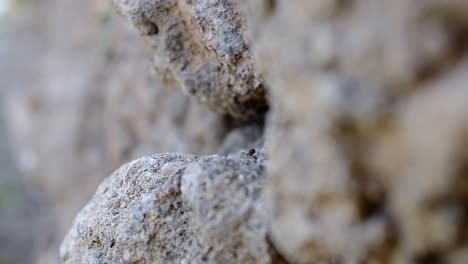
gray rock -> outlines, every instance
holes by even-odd
[[[39,211],[48,219],[40,231],[48,238],[27,247],[44,255],[50,255],[55,258],[41,257],[40,263],[57,263],[59,244],[77,212],[88,201],[103,178],[124,163],[151,153],[168,152],[178,152],[200,154],[216,153],[226,132],[223,116],[209,111],[176,89],[170,88],[152,78],[143,44],[136,30],[123,18],[116,15],[110,4],[104,1],[45,0],[41,1],[29,1],[31,8],[18,10],[18,18],[26,21],[8,30],[0,40],[0,57],[5,58],[0,61],[0,84],[2,92],[0,99],[1,114],[5,116],[5,123],[12,149],[12,162],[18,165],[18,176],[24,176],[25,184],[41,192],[48,198],[47,208]],[[62,23],[72,15],[82,18],[68,23]],[[38,221],[26,217],[25,221]],[[11,236],[20,237],[12,231]],[[38,234],[30,234],[35,237],[43,236]],[[14,230],[6,228],[5,233]]]
[[[204,254],[209,263],[270,263],[269,248],[266,240],[268,215],[262,195],[266,180],[263,170],[262,157],[246,156],[241,156],[234,158],[228,158],[217,156],[210,156],[188,166],[182,178],[181,185],[182,196],[192,214],[192,229],[202,247],[202,252],[194,252],[193,263],[201,263]]]
[[[14,17],[25,21],[5,32],[1,29],[3,37],[0,41],[0,69],[0,84],[2,92],[0,108],[5,112],[6,129],[11,136],[7,139],[12,148],[12,162],[18,165],[18,173],[31,188],[43,192],[49,200],[40,213],[48,219],[40,229],[41,234],[26,234],[39,238],[44,234],[47,238],[26,247],[39,254],[38,263],[56,263],[58,258],[58,247],[77,212],[90,198],[103,177],[130,160],[153,153],[170,152],[209,154],[217,152],[229,128],[225,126],[225,119],[223,115],[211,112],[178,90],[167,86],[151,77],[151,68],[145,48],[135,29],[122,17],[117,16],[108,2],[89,0],[45,0],[27,2],[32,5],[27,9],[20,9]],[[80,20],[62,23],[72,15],[80,16]],[[4,232],[20,238],[13,229],[5,227]],[[26,217],[25,221],[38,221]]]
[[[249,157],[227,158],[219,156],[202,157],[169,153],[144,157],[123,166],[103,182],[90,202],[80,212],[61,246],[61,258],[64,263],[244,263],[270,263],[269,246],[266,240],[267,224],[267,215],[262,197],[262,192],[265,182],[261,157]]]
[[[468,87],[468,68],[466,38],[468,34],[468,2],[463,0],[443,1],[388,1],[361,0],[357,1],[305,0],[285,1],[243,0],[252,51],[269,88],[272,111],[267,122],[266,146],[271,165],[268,172],[270,183],[267,191],[273,212],[270,228],[273,242],[281,253],[292,263],[429,263],[466,263],[468,243],[456,235],[466,232],[467,192],[467,165]]]
[[[236,1],[230,0],[215,1],[211,0],[207,1],[147,0],[114,0],[114,4],[121,13],[127,16],[144,37],[145,41],[152,50],[154,67],[159,76],[167,83],[176,83],[185,93],[193,96],[201,103],[207,106],[214,111],[226,113],[238,118],[247,119],[265,114],[266,109],[265,90],[262,85],[261,78],[256,70],[244,37],[245,28],[243,19],[238,9]]]

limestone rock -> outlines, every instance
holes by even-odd
[[[210,1],[146,0],[113,0],[117,9],[129,19],[140,32],[153,53],[154,68],[159,76],[167,83],[176,83],[185,93],[193,96],[201,103],[208,106],[211,110],[230,114],[235,117],[247,119],[264,114],[266,110],[265,91],[258,73],[255,69],[244,35],[245,28],[243,19],[234,0]]]
[[[374,1],[242,0],[242,6],[246,15],[252,52],[269,88],[272,112],[267,123],[267,151],[271,160],[269,197],[274,213],[270,230],[275,246],[293,263],[337,262],[396,263],[462,263],[467,254],[468,242],[465,235],[468,227],[467,173],[468,83],[467,39],[468,33],[468,6],[466,1]]]
[[[64,263],[217,263],[270,263],[269,248],[266,238],[267,224],[267,216],[261,195],[265,182],[261,157],[247,157],[227,158],[219,156],[199,157],[191,155],[170,153],[147,156],[124,165],[101,184],[93,198],[78,215],[61,248],[61,258]]]

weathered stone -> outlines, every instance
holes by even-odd
[[[160,152],[179,152],[201,154],[216,153],[227,131],[223,116],[209,111],[176,89],[169,88],[152,78],[145,48],[135,29],[123,18],[116,15],[109,2],[92,0],[46,0],[42,1],[30,1],[31,8],[18,10],[18,17],[27,20],[3,33],[2,27],[0,71],[0,84],[2,91],[0,108],[10,137],[14,162],[19,168],[18,176],[24,176],[25,184],[43,193],[48,199],[37,218],[24,218],[29,221],[45,218],[44,225],[37,229],[47,237],[27,247],[33,255],[53,256],[51,258],[38,256],[46,264],[58,262],[58,246],[78,210],[88,201],[103,177],[130,160],[149,154]],[[81,18],[70,20],[71,16]],[[43,235],[31,234],[38,238]],[[6,233],[14,229],[4,229]]]
[[[181,185],[182,197],[192,212],[192,227],[198,241],[202,248],[201,252],[194,251],[191,263],[202,263],[203,257],[207,258],[209,263],[270,263],[269,248],[266,240],[268,216],[262,195],[266,180],[263,170],[263,157],[259,155],[245,156],[241,155],[236,158],[227,158],[216,156],[208,157],[188,166],[182,178]]]
[[[238,10],[236,1],[230,0],[215,1],[211,0],[207,1],[147,0],[114,0],[114,4],[121,13],[127,16],[144,37],[153,52],[154,67],[159,77],[167,83],[176,83],[185,93],[193,96],[201,103],[208,106],[211,110],[230,114],[235,117],[247,119],[264,114],[266,110],[265,92],[258,73],[255,69],[249,50],[244,37],[244,21]]]
[[[129,18],[144,37],[152,54],[154,72],[165,84],[149,81],[144,63],[147,57],[132,31],[115,22],[99,1],[48,0],[39,5],[36,28],[42,37],[39,44],[26,45],[31,38],[19,39],[16,53],[7,57],[25,63],[0,80],[10,87],[5,105],[20,168],[50,195],[58,220],[49,223],[58,234],[103,175],[122,162],[149,153],[171,151],[212,154],[217,150],[228,157],[167,154],[148,156],[125,165],[102,183],[94,197],[78,215],[62,246],[62,261],[71,263],[346,263],[465,263],[468,256],[468,185],[467,181],[468,155],[468,87],[468,5],[466,0],[388,1],[353,0],[114,0],[118,9]],[[213,110],[246,119],[262,116],[266,108],[264,88],[257,69],[261,70],[271,91],[272,110],[267,121],[266,149],[271,160],[263,161],[262,127],[256,125],[241,127],[224,136],[234,127],[227,118],[207,111],[164,85],[177,86]],[[90,52],[90,45],[96,37],[101,44]],[[238,9],[238,2],[248,18],[246,25]],[[53,257],[40,257],[38,262],[53,263]],[[71,9],[81,20],[69,20]],[[268,166],[268,178],[262,173],[265,162]],[[41,251],[51,242],[44,242]],[[249,47],[244,35],[250,38]]]
[[[373,1],[243,0],[242,5],[245,9],[252,50],[270,91],[272,112],[267,123],[267,151],[271,160],[269,197],[274,212],[270,228],[273,241],[281,253],[294,263],[332,262],[336,261],[376,263],[462,263],[467,254],[468,244],[465,235],[467,228],[467,169],[468,87],[467,71],[468,6],[466,1]]]
[[[230,158],[218,156],[200,157],[170,153],[147,156],[124,165],[101,184],[93,198],[78,215],[61,248],[61,258],[64,263],[217,263],[270,263],[269,247],[266,240],[267,224],[267,216],[261,195],[265,182],[261,156]]]

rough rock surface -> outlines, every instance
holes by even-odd
[[[23,176],[24,184],[42,193],[44,206],[35,218],[27,216],[24,221],[44,224],[24,236],[32,236],[38,239],[25,239],[12,228],[5,227],[2,231],[7,242],[16,239],[27,242],[24,247],[38,263],[57,263],[59,244],[77,212],[90,198],[103,177],[130,160],[156,152],[175,152],[201,154],[216,153],[232,125],[225,125],[227,117],[209,111],[176,89],[168,87],[152,78],[145,48],[136,30],[124,18],[117,16],[109,1],[101,0],[46,0],[42,1],[9,1],[25,3],[25,7],[15,11],[22,20],[3,32],[4,23],[0,27],[0,84],[2,91],[0,99],[1,114],[5,116],[5,129],[11,137],[4,139],[11,143],[13,165],[18,165],[18,177]],[[21,250],[20,255],[28,254]]]
[[[111,19],[97,1],[48,0],[38,11],[37,31],[46,30],[40,45],[33,45],[36,56],[19,58],[39,62],[42,67],[25,67],[19,78],[31,72],[30,90],[7,95],[7,117],[17,144],[20,168],[37,181],[57,204],[55,210],[66,220],[107,170],[124,161],[151,152],[173,151],[211,154],[217,150],[227,156],[200,156],[180,154],[159,154],[145,157],[125,165],[104,181],[93,198],[78,215],[61,248],[61,258],[66,263],[367,263],[465,263],[468,258],[468,2],[464,0],[391,1],[373,0],[114,0],[115,4],[142,34],[152,55],[154,74],[162,79],[162,83],[149,82],[142,62],[147,57],[130,29],[112,26]],[[177,86],[213,110],[242,119],[261,118],[266,109],[264,84],[258,72],[264,76],[272,109],[267,120],[266,147],[269,160],[263,161],[262,125],[244,126],[225,135],[237,122],[207,111],[185,97],[164,86]],[[103,37],[100,48],[88,53],[91,36]],[[60,10],[73,10],[82,19],[74,20]],[[26,85],[22,82],[7,83],[12,90]],[[64,61],[74,61],[73,67],[63,68]],[[268,163],[268,177],[263,171]]]
[[[341,262],[363,263],[465,263],[468,255],[467,179],[468,91],[468,41],[468,2],[463,0],[437,1],[375,1],[243,0],[242,4],[246,15],[252,50],[270,91],[272,112],[267,123],[267,151],[271,160],[269,198],[274,213],[270,227],[272,238],[279,251],[293,263]]]
[[[270,263],[269,246],[266,239],[267,225],[267,217],[264,201],[261,197],[265,181],[262,162],[263,156],[240,155],[234,158],[215,156],[201,157],[171,153],[143,157],[124,165],[101,184],[93,198],[78,215],[61,248],[61,258],[64,263]]]
[[[160,78],[167,83],[175,83],[187,94],[194,96],[198,102],[208,106],[211,110],[230,114],[235,117],[246,119],[263,115],[266,110],[265,91],[258,73],[255,69],[252,58],[244,37],[245,28],[243,18],[240,14],[236,0],[224,0],[220,1],[210,0],[181,1],[175,0],[113,0],[117,9],[129,19],[145,38],[146,42],[153,52],[154,68]]]

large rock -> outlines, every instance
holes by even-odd
[[[123,166],[103,182],[92,199],[78,215],[61,248],[61,258],[64,263],[270,263],[269,246],[266,239],[268,217],[266,213],[262,191],[265,185],[265,177],[263,171],[263,159],[261,155],[250,155],[243,153],[236,157],[228,158],[220,156],[199,157],[172,153],[144,157]]]
[[[115,0],[115,4],[143,35],[152,53],[154,71],[164,82],[149,88],[141,61],[147,57],[128,29],[108,27],[109,15],[101,18],[105,31],[95,31],[107,40],[99,52],[88,53],[78,48],[86,46],[83,37],[92,35],[97,19],[95,2],[52,1],[42,12],[64,8],[94,19],[68,20],[67,14],[48,17],[53,30],[48,34],[54,44],[50,51],[38,57],[43,64],[38,90],[28,97],[17,95],[7,104],[23,170],[43,178],[43,188],[56,200],[63,215],[75,209],[106,169],[135,156],[157,151],[212,152],[217,148],[225,155],[244,148],[254,148],[224,157],[165,154],[148,156],[125,165],[102,183],[94,197],[78,215],[62,245],[61,256],[65,263],[257,263],[284,262],[283,256],[292,263],[465,263],[468,256],[468,151],[468,76],[468,5],[465,0],[428,1],[340,0]],[[263,85],[251,57],[252,52],[269,88],[272,110],[267,121],[268,178],[264,176],[262,155],[256,148],[262,144],[261,127],[244,127],[229,134],[220,145],[231,121],[203,109],[164,86],[177,86],[213,110],[240,118],[249,119],[263,114],[266,108]],[[239,2],[247,17],[247,28],[238,10]],[[63,69],[63,60],[75,62],[73,68]],[[77,31],[77,38],[68,38],[68,31]],[[115,65],[119,58],[131,66]],[[249,48],[244,35],[251,39]]]
[[[43,192],[48,199],[46,206],[51,207],[40,211],[47,220],[40,231],[48,237],[27,248],[53,257],[43,257],[43,263],[56,263],[58,259],[58,245],[77,212],[90,198],[103,177],[130,160],[152,153],[168,151],[201,154],[216,153],[227,131],[224,116],[209,111],[176,89],[170,88],[151,77],[148,57],[142,41],[131,24],[115,14],[109,2],[93,0],[80,1],[68,0],[46,0],[42,1],[26,1],[31,4],[31,8],[18,10],[18,17],[27,20],[5,32],[0,42],[2,58],[0,62],[1,110],[5,110],[5,122],[13,152],[14,163],[20,168],[18,174],[24,176],[25,184]],[[30,221],[37,221],[33,218],[24,218]],[[5,229],[6,234],[14,229]],[[11,236],[21,236],[12,232]],[[81,19],[69,19],[76,16]]]
[[[467,165],[468,103],[468,62],[467,55],[468,20],[468,2],[463,0],[443,1],[370,1],[246,0],[241,2],[245,8],[253,51],[270,90],[272,112],[269,118],[266,144],[271,162],[269,195],[274,214],[270,228],[274,244],[292,263],[309,263],[342,261],[374,263],[465,263],[468,253],[467,229],[468,191]]]
[[[187,94],[194,96],[199,102],[208,106],[211,110],[230,114],[234,117],[246,119],[263,115],[266,110],[265,91],[258,73],[255,69],[244,35],[245,28],[243,19],[238,9],[237,2],[233,0],[210,1],[146,0],[114,0],[117,9],[129,19],[144,37],[153,54],[154,67],[159,76],[167,83],[175,83]]]

